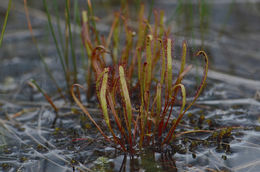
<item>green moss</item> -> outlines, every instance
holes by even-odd
[[[61,128],[57,127],[54,129],[54,130],[53,134],[56,135],[60,134]]]
[[[28,161],[28,158],[24,156],[23,155],[20,159],[21,164],[22,163]]]
[[[74,159],[71,159],[70,162],[71,165],[73,166],[78,164],[78,161]]]
[[[256,126],[255,129],[255,131],[260,131],[260,126]]]
[[[3,170],[7,170],[11,168],[11,165],[7,163],[2,163],[1,166],[3,169]]]
[[[48,151],[47,150],[43,145],[39,144],[36,146],[37,151],[44,152]]]
[[[87,129],[91,129],[92,127],[90,123],[85,123],[84,128]]]

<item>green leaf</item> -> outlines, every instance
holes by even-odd
[[[132,114],[132,108],[129,94],[126,82],[124,70],[122,66],[120,64],[119,69],[120,83],[121,85],[122,93],[124,100],[127,114],[127,118],[126,120],[129,134],[131,132],[131,128]]]
[[[171,53],[172,45],[172,40],[168,38],[167,41],[167,81],[168,95],[171,96],[171,92],[172,78],[172,57]]]
[[[107,107],[106,92],[107,88],[108,72],[108,68],[105,68],[104,71],[105,71],[103,77],[103,79],[100,91],[100,102],[104,117],[106,123],[109,127],[110,129],[110,124],[108,111]]]

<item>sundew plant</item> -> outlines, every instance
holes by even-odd
[[[207,54],[203,51],[198,51],[195,55],[203,58],[205,62],[204,70],[204,74],[192,101],[189,103],[186,102],[186,91],[185,87],[182,83],[183,78],[191,69],[190,65],[186,67],[186,62],[187,44],[183,41],[180,69],[177,76],[173,76],[172,47],[173,41],[169,38],[170,32],[164,28],[163,19],[164,15],[163,11],[155,11],[154,16],[155,20],[152,26],[144,16],[144,6],[142,5],[139,12],[137,29],[130,27],[127,13],[120,12],[116,13],[108,37],[100,36],[95,27],[91,2],[88,0],[89,10],[82,12],[82,29],[81,33],[82,41],[88,56],[89,62],[89,79],[93,71],[96,85],[96,93],[107,129],[102,128],[83,105],[78,95],[74,93],[74,88],[84,87],[75,83],[71,88],[71,95],[76,103],[89,118],[106,140],[115,144],[123,151],[133,154],[148,146],[161,147],[169,143],[174,136],[175,130],[182,118],[198,98],[202,91],[206,83],[208,67],[208,59]],[[173,108],[177,108],[176,104],[177,99],[181,99],[181,104],[178,114],[174,114]],[[124,28],[124,35],[120,35],[121,26]],[[108,64],[106,58],[111,57],[112,63]],[[121,44],[120,37],[124,37],[125,43]],[[176,115],[176,120],[171,117]]]
[[[87,99],[92,97],[92,86],[95,82],[96,95],[107,129],[102,128],[83,105],[79,88],[84,88],[78,82],[77,73],[78,69],[77,62],[73,45],[72,22],[70,18],[71,12],[70,1],[66,0],[66,7],[65,11],[66,17],[66,26],[65,47],[59,45],[46,0],[43,0],[45,10],[51,35],[55,44],[64,75],[64,83],[66,81],[68,97],[60,88],[41,55],[40,56],[46,70],[56,86],[59,93],[62,98],[71,97],[84,113],[93,123],[106,140],[112,143],[124,152],[134,154],[146,147],[152,146],[160,149],[164,145],[169,144],[174,136],[176,128],[185,114],[195,102],[201,93],[206,83],[208,67],[208,59],[207,54],[203,51],[198,51],[195,55],[203,58],[205,62],[204,70],[204,74],[192,101],[189,103],[186,102],[186,89],[182,82],[183,78],[191,70],[191,65],[186,66],[187,43],[183,41],[180,69],[178,75],[173,76],[173,63],[172,52],[173,42],[170,36],[170,28],[166,28],[164,24],[164,11],[154,11],[154,21],[151,25],[149,19],[145,18],[145,10],[144,5],[140,5],[137,23],[137,27],[131,27],[129,13],[127,5],[124,5],[119,12],[114,13],[114,19],[107,37],[100,34],[97,29],[92,5],[90,0],[87,1],[88,9],[81,12],[81,40],[87,56],[86,81],[87,90],[85,95]],[[36,81],[30,82],[35,85],[58,114],[58,109],[49,95],[37,85]],[[25,10],[30,31],[33,35],[27,7],[27,1],[24,0]],[[177,99],[181,99],[181,107],[176,106]],[[174,114],[173,108],[178,108],[179,112]],[[37,47],[37,43],[33,36],[33,40]],[[58,26],[59,35],[62,34]],[[68,63],[72,61],[72,66]],[[69,49],[71,53],[69,57]],[[172,116],[176,116],[175,120]]]

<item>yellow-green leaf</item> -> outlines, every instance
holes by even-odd
[[[126,121],[127,123],[129,132],[131,132],[131,128],[132,114],[132,108],[129,94],[126,82],[124,70],[122,66],[119,66],[119,71],[120,81],[122,92],[122,94],[124,99],[127,115],[127,121]]]

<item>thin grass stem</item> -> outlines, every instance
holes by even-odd
[[[40,59],[44,66],[44,68],[48,75],[50,77],[54,84],[57,90],[60,95],[64,100],[66,103],[66,99],[63,93],[61,92],[63,92],[57,83],[57,82],[51,72],[48,66],[45,61],[43,56],[39,48],[37,40],[36,40],[34,35],[33,32],[31,23],[29,15],[29,11],[27,5],[27,0],[24,0],[24,6],[25,12],[28,28],[30,32],[32,39],[32,40],[35,45],[37,50],[40,57]]]
[[[66,17],[67,21],[66,20],[69,32],[69,39],[70,47],[72,58],[74,72],[73,73],[74,79],[74,83],[77,83],[77,63],[74,45],[73,44],[73,40],[71,28],[70,12],[70,0],[66,0],[66,9],[67,19]]]
[[[56,113],[58,112],[58,108],[56,106],[53,102],[50,96],[46,94],[46,92],[42,89],[40,87],[36,82],[35,80],[31,80],[31,82],[38,90],[38,92],[39,90],[42,94],[52,107]]]
[[[4,35],[6,28],[7,23],[9,14],[12,4],[12,0],[9,0],[8,5],[8,7],[5,15],[4,24],[3,24],[0,38],[0,48],[2,45],[2,43]]]

